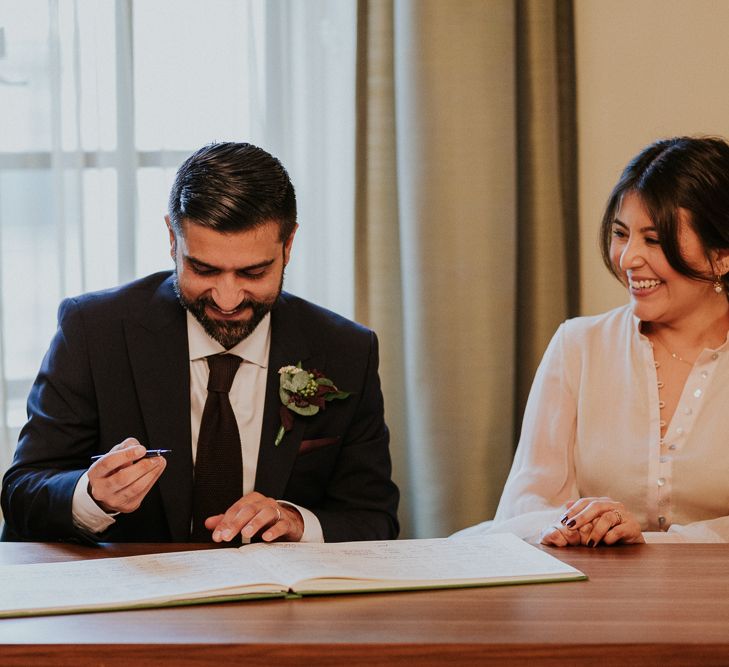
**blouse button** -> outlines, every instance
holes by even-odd
[[[680,436],[684,434],[684,429],[681,427],[680,427],[676,429],[676,434]]]
[[[658,381],[657,384],[658,389],[662,389],[664,386],[664,382],[660,381]]]
[[[666,519],[665,516],[659,516],[658,518],[658,522],[661,529],[661,530],[665,530]]]
[[[711,357],[712,360],[717,360],[719,355],[717,352],[714,352]]]
[[[660,367],[660,363],[656,361],[653,362],[655,369],[656,367],[656,369]]]
[[[698,398],[701,397],[702,393],[703,393],[701,389],[696,389],[693,393],[694,397]]]
[[[706,371],[702,371],[701,373],[701,377],[704,379],[706,379],[708,376],[708,372]]]
[[[658,478],[657,483],[658,486],[660,487],[664,486],[666,482],[665,478]]]
[[[677,445],[676,444],[672,444],[670,445],[669,445],[668,449],[673,451],[677,449]]]
[[[665,401],[661,400],[659,402],[659,409],[663,409],[665,406]]]

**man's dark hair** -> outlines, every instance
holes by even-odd
[[[600,241],[603,260],[612,273],[620,279],[620,272],[610,261],[610,248],[612,227],[626,193],[635,193],[640,199],[656,229],[659,242],[668,262],[673,269],[688,277],[701,280],[714,280],[713,276],[703,274],[687,264],[680,251],[679,236],[680,221],[677,209],[682,208],[689,212],[689,222],[698,236],[708,260],[710,251],[729,248],[729,146],[723,139],[712,137],[677,137],[657,141],[644,149],[627,165],[609,198],[601,224]],[[720,279],[729,290],[729,273]]]
[[[287,172],[280,161],[262,149],[247,143],[224,142],[206,145],[190,156],[178,169],[170,194],[168,208],[170,222],[176,235],[181,233],[183,220],[225,233],[249,230],[273,221],[279,224],[279,237],[282,242],[288,239],[296,226],[296,203],[294,189]]]

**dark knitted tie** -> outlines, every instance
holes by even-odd
[[[203,412],[198,440],[194,477],[192,531],[191,540],[195,542],[211,542],[212,532],[205,527],[204,522],[207,517],[223,513],[242,496],[243,481],[242,476],[242,458],[240,436],[228,393],[242,359],[236,355],[224,354],[207,357],[210,372],[207,389],[208,393]]]

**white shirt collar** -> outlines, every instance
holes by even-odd
[[[270,347],[270,313],[268,313],[249,336],[231,348],[228,352],[239,356],[247,361],[255,364],[262,368],[268,368],[268,354]],[[188,310],[186,313],[189,354],[190,361],[201,359],[211,355],[218,354],[226,351],[222,345],[210,337],[195,317]]]

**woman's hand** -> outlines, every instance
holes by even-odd
[[[618,543],[645,543],[639,523],[631,512],[627,510],[623,504],[608,497],[589,497],[580,499],[568,505],[568,509],[559,522],[565,528],[574,532],[578,537],[580,543],[590,547],[596,546],[601,542],[607,545]],[[574,539],[568,543],[574,544]]]
[[[540,543],[546,545],[561,547],[570,546],[578,546],[582,543],[579,532],[559,523],[555,523],[544,528],[540,536]]]

